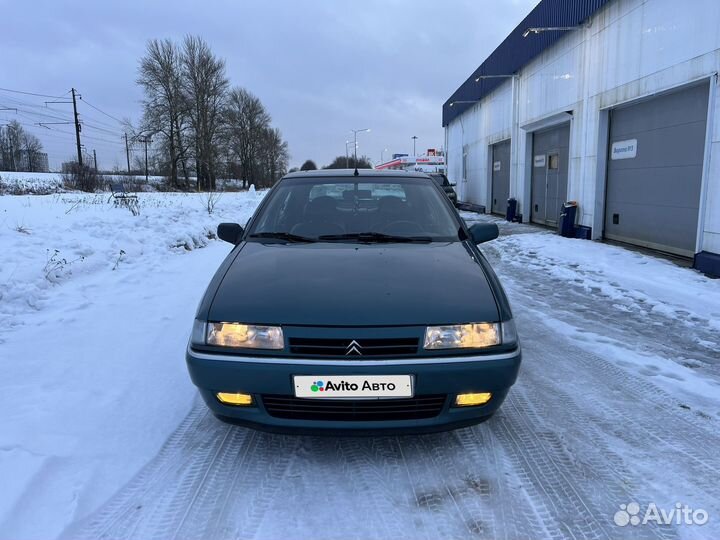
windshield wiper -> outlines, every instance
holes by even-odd
[[[355,240],[361,242],[371,243],[375,242],[379,243],[383,242],[392,243],[427,243],[432,242],[432,237],[426,236],[398,236],[375,232],[361,232],[359,233],[336,234],[330,235],[320,235],[317,240],[327,240],[331,241],[338,240]]]
[[[251,234],[250,233],[249,238],[254,238],[273,239],[282,240],[287,242],[308,243],[316,242],[317,239],[297,235],[285,232],[281,232],[262,232]]]

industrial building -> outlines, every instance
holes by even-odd
[[[718,0],[543,0],[442,105],[448,178],[457,184],[459,199],[491,213],[505,215],[509,198],[517,199],[517,219],[556,228],[563,203],[576,200],[578,235],[594,239],[610,239],[694,259],[696,269],[720,277],[720,118],[717,94],[720,65],[720,4]]]

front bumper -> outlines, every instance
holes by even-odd
[[[254,357],[201,352],[188,347],[186,357],[190,376],[213,413],[225,420],[270,431],[297,432],[350,431],[354,433],[388,431],[393,433],[440,431],[478,423],[489,417],[500,407],[509,389],[515,382],[521,361],[520,348],[510,352],[488,355],[388,360],[330,360]],[[263,395],[293,396],[292,375],[390,375],[414,375],[414,396],[447,395],[440,413],[430,418],[394,420],[352,421],[293,419],[280,418],[270,414],[263,403]],[[460,408],[452,406],[457,394],[468,392],[493,392],[493,398],[486,405]],[[250,407],[225,406],[216,399],[215,394],[222,391],[253,394],[254,405]]]

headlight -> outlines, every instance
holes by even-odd
[[[427,327],[424,342],[424,349],[429,350],[465,348],[484,348],[497,345],[516,343],[517,339],[514,323],[512,320],[502,323],[477,323]]]
[[[193,329],[192,342],[195,343],[235,348],[271,349],[278,350],[284,348],[284,339],[282,328],[277,326],[250,325],[238,323],[214,322],[205,323],[197,320]]]

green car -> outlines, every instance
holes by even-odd
[[[211,411],[221,420],[272,431],[296,432],[425,432],[451,429],[485,421],[497,411],[515,381],[521,361],[521,350],[508,300],[495,274],[476,245],[498,237],[496,224],[465,225],[440,187],[426,175],[401,171],[327,170],[293,173],[280,180],[267,195],[245,228],[228,222],[218,226],[218,236],[234,246],[211,281],[198,308],[186,356],[189,373]]]

